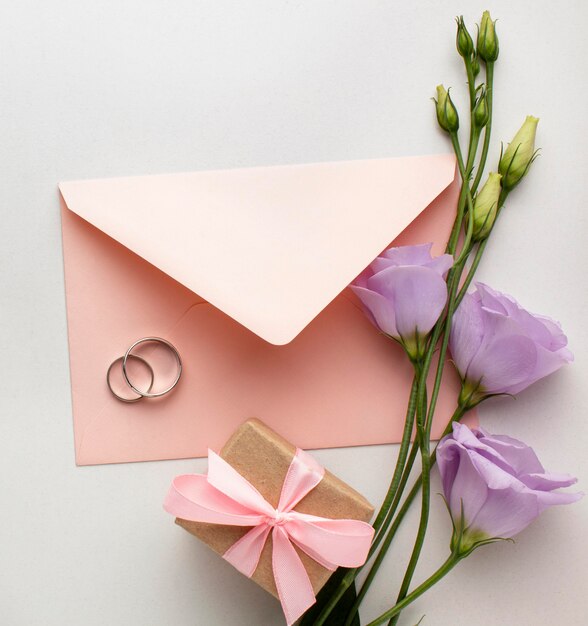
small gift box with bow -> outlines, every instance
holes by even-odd
[[[244,423],[227,442],[219,455],[209,450],[208,475],[185,475],[175,477],[163,507],[176,518],[176,523],[203,541],[242,572],[280,600],[288,624],[293,624],[315,601],[315,595],[338,566],[357,567],[364,564],[373,536],[373,529],[368,523],[373,513],[373,507],[366,499],[345,483],[320,466],[312,456],[294,446],[255,418]]]

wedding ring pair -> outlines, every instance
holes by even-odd
[[[107,371],[106,378],[107,384],[110,391],[118,400],[127,403],[132,403],[137,402],[145,398],[156,398],[161,397],[171,392],[177,386],[182,374],[182,363],[178,350],[167,340],[157,337],[145,337],[134,342],[126,351],[124,355],[115,359],[110,365]],[[174,356],[176,364],[176,373],[173,381],[168,387],[161,391],[154,392],[152,391],[155,380],[155,375],[154,370],[150,363],[142,356],[133,353],[133,350],[146,343],[153,343],[161,345],[169,351]],[[150,378],[149,387],[145,390],[139,389],[131,380],[128,369],[128,363],[133,360],[146,368]],[[111,380],[111,375],[117,363],[121,363],[124,381],[132,393],[137,395],[134,397],[125,397],[116,392],[113,387]]]

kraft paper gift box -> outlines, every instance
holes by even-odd
[[[277,507],[283,483],[296,449],[293,445],[257,419],[249,419],[234,433],[221,450],[220,456],[250,482],[272,506]],[[374,511],[372,505],[354,489],[326,470],[322,481],[295,506],[294,511],[335,519],[356,519],[369,523]],[[177,518],[176,523],[201,540],[221,556],[251,528],[189,521]],[[254,581],[274,596],[278,597],[272,569],[272,540],[269,536],[265,545],[258,565],[252,577]],[[296,547],[298,553],[308,574],[315,594],[319,591],[333,573]]]
[[[365,317],[357,299],[346,286],[387,246],[434,242],[433,253],[442,253],[454,219],[459,184],[452,155],[429,156],[250,168],[68,182],[60,183],[66,295],[76,462],[80,465],[204,456],[208,448],[219,449],[238,425],[253,414],[305,449],[399,442],[413,372],[400,347],[380,334]],[[160,336],[177,346],[185,369],[176,390],[161,399],[125,404],[113,398],[104,380],[108,365],[140,337]],[[439,434],[453,411],[460,383],[451,368],[447,368],[432,434]]]

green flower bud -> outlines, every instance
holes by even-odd
[[[509,191],[515,187],[522,179],[526,174],[536,155],[535,148],[535,140],[536,130],[539,119],[528,115],[525,121],[513,139],[509,144],[500,161],[499,167],[499,171],[502,176],[502,186],[505,190]]]
[[[457,25],[456,46],[459,54],[465,58],[470,58],[474,51],[474,46],[473,41],[466,27],[462,16],[456,18]]]
[[[475,104],[473,112],[473,118],[476,128],[480,129],[484,127],[488,123],[489,119],[489,113],[487,100],[486,93],[483,88]]]
[[[472,71],[474,78],[477,77],[480,71],[480,65],[479,61],[478,56],[479,55],[475,54],[472,59],[471,65]]]
[[[457,111],[448,92],[443,85],[439,85],[436,87],[437,93],[436,108],[437,119],[440,126],[447,132],[456,132],[459,127],[459,119]]]
[[[478,241],[486,239],[489,235],[496,218],[499,198],[501,191],[501,174],[490,172],[486,182],[475,198],[473,214],[473,240]]]
[[[486,62],[494,62],[498,58],[499,50],[499,45],[498,38],[495,31],[495,21],[492,22],[489,11],[484,11],[481,21],[478,33],[477,46],[478,55]]]

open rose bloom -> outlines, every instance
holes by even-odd
[[[437,459],[446,500],[455,524],[459,524],[463,513],[465,537],[474,542],[492,538],[511,538],[527,526],[544,510],[554,505],[573,503],[581,498],[583,494],[561,492],[556,490],[574,484],[577,480],[570,475],[547,472],[532,449],[522,442],[504,435],[492,435],[483,429],[470,430],[465,424],[453,423],[453,433],[441,440],[437,449]]]

